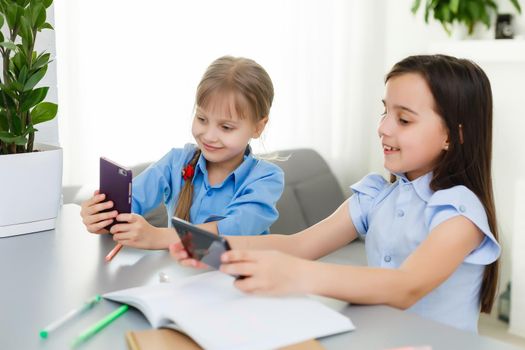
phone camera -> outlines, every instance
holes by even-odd
[[[123,169],[119,169],[119,174],[125,176],[127,176],[127,171]]]

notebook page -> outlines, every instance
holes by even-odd
[[[348,331],[355,328],[349,319],[319,302],[306,297],[263,297],[244,294],[233,286],[234,278],[218,271],[214,271],[185,278],[174,283],[166,283],[130,289],[106,294],[104,297],[133,305],[135,300],[140,299],[141,309],[154,327],[162,326],[166,319],[171,320],[205,349],[247,349],[251,350],[277,348],[309,339]],[[153,316],[146,315],[145,308]]]
[[[266,349],[280,347],[310,339],[351,330],[355,328],[348,318],[318,302],[306,297],[265,297],[249,295],[242,293],[233,286],[233,277],[215,271],[188,278],[175,293],[176,297],[184,301],[185,308],[179,308],[177,314],[170,315],[180,327],[205,349]]]

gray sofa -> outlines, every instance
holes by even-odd
[[[276,206],[279,212],[279,218],[271,227],[271,233],[289,234],[297,232],[315,224],[328,216],[346,199],[340,185],[326,162],[319,153],[312,149],[292,149],[279,151],[279,155],[284,157],[289,156],[286,161],[276,161],[275,164],[282,168],[285,174],[285,187],[282,195]],[[364,244],[361,240],[357,240],[322,259],[323,261],[344,264],[367,265]]]

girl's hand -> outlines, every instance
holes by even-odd
[[[101,234],[110,232],[105,227],[113,222],[113,220],[119,213],[115,210],[101,213],[101,211],[112,208],[113,206],[113,201],[102,202],[105,198],[105,194],[100,194],[98,189],[91,198],[85,201],[81,205],[81,209],[80,213],[83,222],[89,232],[94,233]]]
[[[190,267],[203,268],[208,268],[209,266],[197,260],[190,258],[189,257],[188,253],[184,248],[181,242],[177,242],[169,245],[169,249],[171,256],[181,264],[181,265]]]
[[[113,239],[117,242],[125,246],[127,246],[144,249],[166,249],[169,244],[163,244],[163,238],[159,231],[162,230],[155,227],[148,223],[141,215],[128,213],[124,214],[119,214],[116,218],[116,220],[122,222],[114,225],[110,230],[113,235]]]
[[[233,250],[227,252],[222,255],[221,259],[223,263],[220,269],[221,271],[231,275],[237,275],[245,277],[235,281],[235,286],[244,292],[271,295],[296,294],[301,294],[308,293],[308,280],[309,278],[307,268],[309,261],[301,259],[276,251],[240,250]]]

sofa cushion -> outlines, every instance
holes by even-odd
[[[279,151],[279,157],[289,157],[284,161],[272,161],[277,165],[282,168],[285,174],[285,189],[283,195],[276,205],[279,212],[279,218],[271,227],[271,233],[289,234],[297,232],[315,224],[329,215],[344,201],[342,189],[326,162],[321,155],[312,149],[292,149]]]

